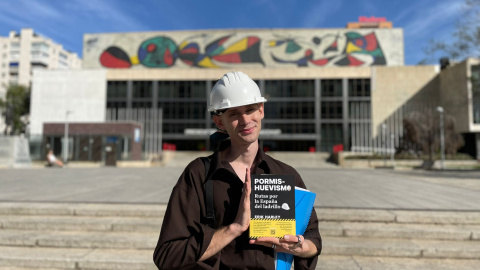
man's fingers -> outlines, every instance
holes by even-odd
[[[251,188],[251,183],[250,168],[246,168],[245,183],[245,190],[248,196],[250,194]]]

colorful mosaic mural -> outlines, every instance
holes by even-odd
[[[140,40],[133,51],[134,44],[130,44],[130,50],[118,42],[105,46],[97,58],[101,66],[107,68],[130,68],[138,66],[153,68],[189,67],[198,68],[224,68],[239,65],[245,65],[262,67],[277,66],[317,67],[328,66],[357,66],[388,65],[388,57],[382,48],[380,39],[375,31],[366,31],[345,30],[336,32],[332,31],[325,34],[316,34],[292,36],[295,32],[270,33],[268,36],[263,33],[250,35],[234,32],[222,35],[206,34],[192,34],[176,43],[176,35],[156,35]],[[86,39],[86,46],[94,46],[102,36],[98,35],[94,38]],[[403,51],[396,53],[402,56],[403,62]]]

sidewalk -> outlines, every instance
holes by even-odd
[[[359,169],[308,169],[298,169],[308,188],[317,194],[316,207],[333,208],[360,208],[426,210],[480,210],[480,172],[440,172],[406,171]],[[23,202],[73,202],[166,204],[172,189],[183,170],[183,167],[157,167],[155,168],[78,168],[4,169],[0,170],[0,201]]]
[[[0,269],[31,270],[41,268],[46,270],[63,269],[81,270],[96,269],[154,270],[152,255],[171,190],[182,172],[183,167],[151,168],[70,168],[0,169]],[[324,168],[318,169],[298,169],[308,188],[317,194],[316,209],[323,240],[323,249],[316,269],[323,270],[354,269],[424,269],[428,270],[449,269],[475,270],[480,268],[480,175],[476,172],[438,172]]]

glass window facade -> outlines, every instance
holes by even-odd
[[[282,134],[290,134],[294,135],[305,134],[315,134],[315,85],[314,80],[266,80],[264,83],[264,95],[267,99],[265,106],[265,118],[263,121],[263,129],[280,129]],[[276,143],[269,146],[274,150],[279,149],[274,145],[284,148],[283,144]]]
[[[264,94],[267,100],[271,97],[275,97],[279,98],[286,97],[297,97],[299,98],[314,97],[314,87],[313,80],[269,80],[265,81],[265,85]]]
[[[315,119],[314,101],[274,101],[267,100],[267,102],[265,105],[265,114],[268,119]]]
[[[110,99],[124,99],[126,102],[127,94],[127,82],[125,81],[109,81],[107,85],[107,100]]]
[[[267,80],[257,81],[263,94],[268,100],[265,106],[265,117],[262,122],[263,130],[281,130],[280,134],[271,133],[262,140],[267,150],[278,151],[309,151],[316,146],[322,151],[331,152],[333,145],[344,143],[344,129],[358,119],[369,120],[370,116],[370,81],[366,79],[352,79],[347,81],[340,79],[317,79],[318,84],[313,80]],[[203,150],[208,146],[208,132],[203,135],[185,135],[185,129],[207,130],[216,128],[207,111],[207,97],[210,89],[217,81],[109,81],[107,87],[107,108],[121,108],[125,110],[118,110],[117,115],[126,114],[124,111],[139,109],[151,110],[162,109],[161,124],[154,116],[151,120],[145,110],[145,121],[153,121],[144,123],[145,132],[162,131],[162,141],[176,144],[178,150]],[[150,138],[154,135],[146,134],[145,138]],[[344,85],[348,85],[348,89],[343,89]]]
[[[369,97],[370,95],[370,79],[349,79],[348,82],[348,93],[349,97]]]
[[[158,88],[158,96],[160,99],[177,98],[197,98],[206,99],[206,81],[160,81]]]
[[[370,119],[371,115],[370,101],[349,101],[349,111],[348,109],[349,114],[349,118],[353,120],[354,119]]]
[[[152,98],[153,96],[153,82],[151,81],[133,81],[132,84],[132,108],[152,108],[153,102]]]
[[[126,108],[127,106],[127,82],[125,81],[109,81],[107,84],[107,103],[106,105],[107,109],[112,108]]]
[[[342,80],[338,79],[330,80],[326,79],[328,80],[321,80],[321,96],[324,97],[342,97],[342,92],[343,94],[342,87]]]
[[[337,124],[322,124],[321,127],[321,144],[320,151],[325,152],[331,152],[334,145],[340,144],[344,144],[343,139],[343,127],[341,123]]]
[[[321,113],[322,119],[342,119],[343,115],[343,105],[342,101],[322,101],[321,104]]]
[[[163,118],[167,120],[170,119],[176,119],[194,120],[198,123],[198,119],[205,119],[207,114],[206,95],[206,81],[160,81],[158,87],[158,108],[162,108],[163,112]]]
[[[150,81],[134,81],[133,84],[133,88],[132,95],[133,99],[149,99],[151,102],[152,94],[152,87],[153,83]]]

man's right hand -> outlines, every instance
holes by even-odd
[[[243,191],[243,195],[242,195],[238,211],[234,223],[231,224],[233,230],[238,231],[239,235],[240,235],[249,228],[251,214],[250,205],[251,183],[250,168],[246,168],[246,173],[244,186]]]
[[[246,174],[243,193],[239,207],[237,215],[233,223],[228,226],[221,228],[215,232],[210,243],[205,252],[198,261],[203,261],[207,259],[217,253],[232,241],[239,236],[248,229],[250,222],[250,216],[251,214],[250,205],[251,183],[250,170],[248,167],[246,170]]]

